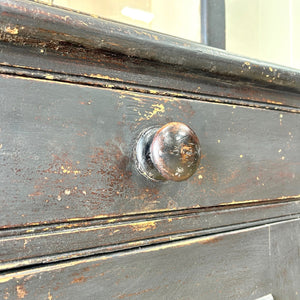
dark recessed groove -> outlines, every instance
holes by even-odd
[[[209,237],[215,235],[222,234],[230,232],[233,233],[240,230],[253,228],[266,225],[271,225],[280,222],[295,220],[300,219],[300,214],[294,214],[296,215],[279,216],[281,217],[264,219],[257,221],[237,224],[203,230],[187,232],[176,234],[163,236],[141,240],[131,241],[128,243],[116,244],[105,247],[99,247],[64,253],[60,253],[44,256],[46,257],[34,257],[26,260],[14,261],[8,262],[0,265],[0,275],[5,275],[9,273],[30,270],[37,268],[62,264],[68,262],[78,261],[91,258],[100,257],[104,255],[114,255],[115,253],[119,254],[130,251],[136,251],[147,248],[155,247],[166,244],[172,245],[175,242],[204,237]]]
[[[23,39],[30,38],[38,40],[42,43],[66,43],[97,51],[106,51],[127,57],[136,58],[174,66],[180,69],[194,70],[192,72],[202,72],[209,76],[224,79],[255,82],[263,86],[293,91],[300,91],[300,74],[298,70],[234,55],[224,51],[179,38],[170,36],[128,25],[57,8],[48,6],[30,1],[20,0],[6,0],[1,2],[1,13],[2,33],[6,35],[5,25],[9,24],[18,31],[16,35],[11,35],[10,39]],[[66,13],[68,18],[66,23]]]
[[[275,204],[282,204],[292,202],[299,201],[298,196],[297,198],[291,197],[292,198],[280,199],[264,200],[252,202],[248,202],[233,204],[221,204],[217,206],[202,207],[194,208],[189,208],[173,210],[163,210],[144,213],[136,213],[120,215],[112,215],[112,216],[95,219],[96,218],[84,218],[80,220],[71,221],[65,220],[50,222],[39,224],[29,225],[31,224],[24,224],[24,226],[15,226],[7,228],[0,228],[0,233],[13,230],[24,230],[36,228],[38,229],[42,229],[45,227],[61,225],[65,224],[66,226],[69,224],[83,224],[83,226],[77,226],[80,227],[85,227],[88,226],[83,223],[90,222],[90,226],[97,225],[101,225],[112,224],[136,221],[150,221],[154,219],[180,216],[181,217],[195,215],[206,212],[217,212],[221,211],[238,209],[248,207],[271,206]],[[14,231],[14,235],[16,234]]]
[[[39,79],[51,82],[61,82],[65,83],[104,88],[108,88],[118,90],[123,90],[133,92],[183,99],[189,101],[198,101],[222,104],[235,105],[239,106],[263,109],[281,111],[292,113],[300,113],[300,109],[293,106],[284,105],[280,104],[264,103],[252,100],[233,98],[235,97],[215,96],[204,93],[181,92],[178,94],[174,88],[174,94],[167,88],[158,88],[124,82],[112,81],[113,80],[96,79],[91,77],[79,75],[72,75],[55,72],[50,72],[33,69],[28,69],[17,67],[0,66],[0,74],[9,75],[14,75],[20,77]],[[157,89],[154,92],[153,88]],[[50,80],[49,76],[52,76]]]

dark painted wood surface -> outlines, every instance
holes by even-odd
[[[222,234],[193,239],[151,247],[147,247],[134,251],[126,251],[112,255],[96,256],[92,258],[75,260],[70,262],[5,273],[0,275],[1,295],[3,299],[75,299],[142,299],[208,299],[253,300],[271,293],[276,300],[293,300],[300,299],[300,262],[299,258],[300,244],[300,220],[295,220]]]
[[[21,0],[3,0],[0,5],[0,142],[0,295],[5,299],[111,299],[254,299],[272,293],[275,299],[299,299],[300,266],[299,259],[299,220],[290,221],[299,217],[299,109],[300,71],[241,57],[180,39],[93,17]],[[196,174],[186,182],[152,183],[137,173],[132,156],[135,140],[141,131],[150,126],[161,126],[171,121],[184,122],[198,134],[202,148],[201,164]]]
[[[148,214],[140,216],[130,216],[121,218],[92,221],[65,223],[41,226],[34,226],[0,231],[0,271],[25,266],[60,261],[129,249],[135,249],[142,246],[162,243],[223,232],[286,220],[293,219],[300,215],[300,201],[289,201],[289,202],[260,205],[222,209],[213,208],[207,211],[197,210],[187,210],[175,213],[170,212],[162,214]]]
[[[35,77],[51,77],[56,80],[62,80],[102,86],[112,85],[124,89],[138,89],[149,93],[149,87],[164,88],[158,93],[182,95],[185,91],[191,93],[197,98],[199,94],[226,97],[222,101],[232,102],[238,99],[244,101],[249,105],[248,100],[254,101],[275,107],[285,105],[299,108],[299,98],[297,94],[282,92],[289,91],[299,92],[299,71],[236,56],[229,53],[184,40],[97,18],[38,4],[31,1],[17,1],[9,0],[0,2],[0,41],[1,39],[0,58],[1,72],[12,72]],[[210,101],[221,101],[211,97]],[[8,70],[7,66],[18,67]],[[45,75],[41,70],[51,73]],[[135,84],[144,85],[139,87]]]
[[[120,23],[108,21],[94,16],[84,15],[24,0],[2,0],[0,8],[1,19],[0,23],[4,39],[6,33],[12,35],[10,41],[13,42],[13,36],[21,38],[26,45],[36,42],[43,43],[51,41],[55,47],[56,42],[63,42],[92,49],[104,50],[113,53],[117,53],[131,57],[136,57],[165,64],[170,64],[179,68],[192,69],[210,76],[214,74],[219,77],[233,80],[257,82],[263,85],[285,89],[289,89],[300,92],[300,74],[298,70],[276,65],[268,65],[261,61],[240,57],[221,50],[206,46],[193,42]]]
[[[234,204],[293,198],[299,198],[299,119],[298,114],[196,101],[81,86],[5,76],[1,76],[0,110],[1,146],[0,152],[1,174],[1,217],[0,224],[2,228],[66,221],[72,221],[121,215]],[[198,136],[202,147],[202,162],[195,175],[187,181],[178,183],[153,183],[136,173],[132,155],[135,140],[140,132],[149,126],[156,125],[160,126],[172,121],[181,121],[192,127]]]
[[[0,69],[1,73],[45,79],[96,86],[111,87],[118,89],[136,91],[147,93],[179,97],[187,97],[197,100],[204,98],[208,101],[236,104],[257,107],[269,107],[273,109],[282,110],[296,108],[299,112],[299,95],[295,93],[257,86],[251,82],[231,81],[211,75],[207,76],[201,72],[194,72],[190,69],[180,69],[171,65],[158,64],[150,61],[99,52],[84,48],[77,49],[77,45],[59,46],[54,49],[46,45],[32,45],[26,49],[22,44],[17,46],[7,43],[0,43]],[[252,66],[243,64],[240,70],[248,69]]]

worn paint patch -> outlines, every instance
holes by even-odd
[[[81,175],[81,171],[76,168],[72,161],[68,158],[66,154],[63,154],[62,157],[56,155],[52,155],[54,161],[50,164],[48,169],[38,170],[39,173],[43,175],[43,176],[36,180],[34,186],[34,191],[27,196],[32,197],[38,198],[42,196],[46,197],[46,199],[53,199],[53,194],[49,194],[49,187],[57,186],[60,188],[57,192],[55,197],[57,201],[62,201],[62,194],[69,195],[72,191],[72,194],[81,193],[82,190],[78,191],[77,187],[70,188],[70,179],[75,179]],[[65,175],[58,179],[56,175]],[[68,182],[67,186],[64,185],[64,181]],[[67,191],[70,190],[70,193]]]
[[[156,228],[156,222],[154,221],[146,221],[148,222],[143,222],[131,224],[130,226],[132,227],[133,231],[142,231],[144,232],[148,230],[152,230]]]
[[[23,249],[26,249],[26,246],[28,242],[26,239],[24,240]]]
[[[53,80],[54,78],[54,76],[49,74],[45,76],[46,79]]]
[[[17,295],[19,299],[21,299],[26,298],[24,297],[28,294],[26,290],[23,285],[17,285],[16,289],[17,291]]]
[[[20,32],[19,31],[17,27],[13,27],[7,26],[9,27],[6,27],[4,31],[7,33],[14,35],[16,35]]]
[[[207,244],[216,243],[223,239],[222,236],[218,235],[219,236],[211,236],[205,237],[200,239],[199,243],[202,244]]]
[[[96,74],[85,74],[85,76],[88,76],[93,78],[102,79],[114,81],[123,81],[122,79],[114,77],[106,76],[108,75]]]
[[[29,194],[28,193],[28,197],[37,197],[43,195],[43,193],[39,191],[36,191],[36,192]]]
[[[279,200],[283,200],[296,199],[300,198],[300,194],[298,195],[286,196],[278,197],[275,199],[271,198],[259,199],[248,200],[242,201],[234,201],[226,203],[221,203],[218,205],[231,205],[244,204],[248,204],[262,202],[266,201]]]
[[[53,1],[49,0],[34,0],[34,2],[43,3],[51,6]]]
[[[143,116],[141,116],[138,120],[138,121],[149,120],[155,115],[159,113],[163,113],[165,112],[165,108],[163,104],[153,104],[151,105],[152,111],[146,111]]]
[[[39,274],[43,272],[49,272],[57,270],[61,270],[64,268],[70,267],[82,264],[84,264],[89,261],[90,262],[92,262],[99,261],[99,258],[94,257],[96,258],[85,259],[74,261],[66,262],[68,263],[55,264],[51,266],[41,267],[34,269],[30,269],[25,271],[15,272],[4,275],[0,275],[0,283],[3,283],[8,282],[12,280],[24,279],[24,277],[33,276],[37,274]],[[108,256],[102,256],[100,260],[106,260],[112,257]],[[24,297],[27,295],[27,291],[24,289],[25,292]],[[22,286],[19,286],[19,290],[22,291]]]
[[[243,63],[242,66],[244,68],[248,68],[249,71],[251,68],[251,63],[247,61]]]
[[[81,173],[81,171],[79,170],[75,170],[77,169],[72,170],[72,166],[69,165],[65,166],[63,166],[62,164],[61,169],[64,174],[71,174],[71,173],[75,175],[77,175]]]
[[[67,189],[64,191],[65,195],[70,195],[71,193],[72,192],[68,189]]]
[[[53,299],[53,298],[50,292],[50,289],[48,292],[48,298],[46,299],[51,300]]]
[[[79,277],[74,279],[71,283],[71,284],[82,283],[86,282],[87,278],[83,276],[81,276]]]
[[[10,294],[9,294],[8,290],[6,290],[4,296],[3,297],[5,300],[9,299]]]

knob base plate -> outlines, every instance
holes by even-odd
[[[160,127],[152,127],[146,129],[142,131],[137,140],[135,147],[135,159],[136,167],[139,173],[148,179],[152,180],[153,181],[164,181],[166,180],[158,171],[153,164],[150,155],[150,147],[153,140],[153,138],[159,128]]]

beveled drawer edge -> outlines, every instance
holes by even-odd
[[[37,295],[42,299],[63,298],[82,299],[82,295],[89,299],[121,299],[129,297],[159,299],[162,295],[166,295],[170,298],[185,298],[190,295],[192,300],[199,298],[199,292],[205,295],[204,299],[248,299],[249,295],[254,299],[271,294],[278,299],[294,299],[297,289],[295,283],[299,281],[297,246],[299,242],[299,229],[300,224],[299,219],[278,222],[224,233],[189,239],[110,254],[98,255],[45,265],[39,265],[1,272],[0,278],[2,297],[36,299]],[[288,286],[286,278],[291,279]]]
[[[247,81],[257,82],[263,85],[277,88],[294,90],[300,92],[300,72],[296,69],[286,67],[240,56],[234,55],[225,51],[203,45],[199,43],[120,23],[103,19],[99,17],[80,13],[73,11],[24,0],[2,0],[1,5],[1,28],[2,40],[6,35],[8,40],[19,39],[21,44],[26,44],[26,39],[30,42],[37,40],[40,44],[52,42],[55,48],[55,43],[63,42],[76,45],[81,47],[115,53],[129,57],[135,57],[160,63],[164,65],[173,65],[177,68],[190,69],[217,77],[227,78],[233,81],[237,79]]]
[[[231,209],[192,213],[148,218],[137,220],[107,220],[113,222],[101,225],[97,224],[87,226],[77,223],[48,226],[24,230],[19,235],[17,230],[12,231],[11,235],[0,237],[0,247],[4,253],[7,249],[7,255],[2,255],[2,263],[0,263],[0,270],[16,268],[31,265],[67,260],[75,258],[114,252],[190,238],[256,226],[285,220],[296,219],[300,217],[300,201],[283,202],[245,207],[237,207]]]
[[[141,85],[99,78],[91,78],[74,74],[67,74],[55,72],[50,72],[3,65],[0,64],[0,76],[25,78],[29,78],[65,84],[77,84],[95,87],[122,90],[130,92],[177,98],[193,101],[198,101],[232,105],[244,106],[246,107],[263,109],[280,111],[292,113],[300,113],[300,107],[295,104],[295,99],[285,99],[287,103],[278,102],[266,99],[266,102],[261,102],[252,100],[221,96],[198,93],[187,92],[185,91],[177,92],[174,90],[163,89],[158,87],[148,87]]]

